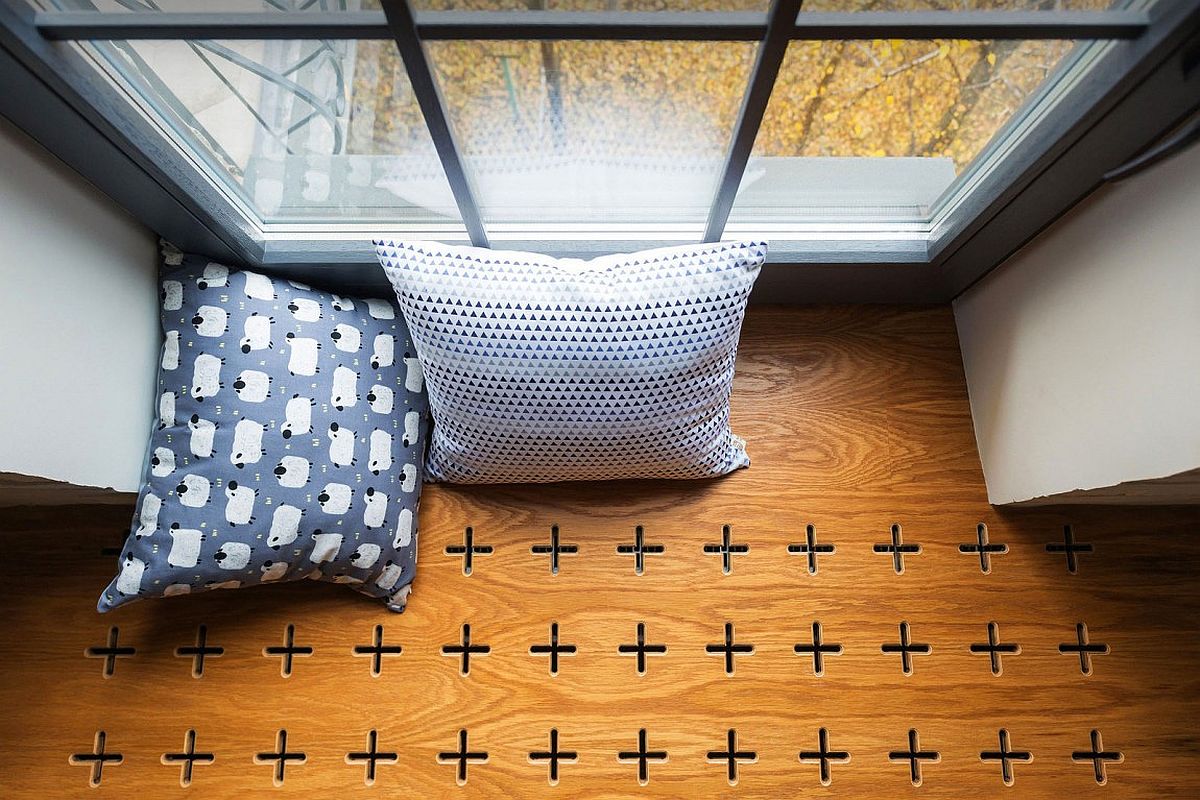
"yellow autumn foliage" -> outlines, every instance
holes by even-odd
[[[565,144],[603,159],[632,154],[681,158],[711,156],[726,149],[754,61],[755,42],[556,42],[433,42],[426,45],[456,131],[468,156],[506,155],[542,158]],[[755,146],[756,156],[938,156],[951,158],[961,171],[1057,67],[1074,44],[1062,41],[793,41],[789,47]],[[355,64],[350,132],[350,152],[403,153],[425,137],[424,125],[396,50],[389,42],[358,42]],[[808,0],[805,11],[1104,8],[1108,0]],[[548,10],[765,10],[766,0],[543,0]],[[524,10],[541,7],[542,0],[420,0],[413,5],[422,10]]]

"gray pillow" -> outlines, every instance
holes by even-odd
[[[106,611],[136,599],[307,578],[343,583],[402,611],[414,576],[419,492],[428,414],[421,373],[404,320],[392,301],[344,298],[285,281],[188,256],[162,272],[162,325],[165,338],[158,379],[158,418],[150,440],[145,477],[130,534],[119,557],[119,573],[100,597],[98,610]]]

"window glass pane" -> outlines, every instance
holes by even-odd
[[[180,144],[189,149],[265,223],[384,220],[401,223],[462,223],[393,41],[324,41],[139,41],[96,44],[110,69],[128,81],[135,101],[172,129]]]
[[[811,12],[955,11],[1058,11],[1103,10],[1129,5],[1130,0],[954,0],[950,3],[945,0],[805,0],[801,10]]]
[[[791,43],[775,85],[730,222],[780,222],[852,219],[925,220],[938,199],[1072,49],[1073,43],[1061,41],[797,41]]]
[[[475,181],[485,219],[492,222],[628,222],[697,223],[705,219],[757,46],[752,43],[668,42],[569,42],[431,42],[428,46],[465,159]]]
[[[381,9],[380,0],[29,0],[34,5],[47,10],[118,12],[143,11],[208,12],[314,11],[327,12]],[[414,9],[422,11],[469,10],[477,11],[530,10],[594,11],[768,11],[770,0],[410,0]],[[1017,11],[1105,10],[1130,6],[1138,0],[952,0],[805,0],[801,12],[961,11],[972,10]]]

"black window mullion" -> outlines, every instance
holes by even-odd
[[[431,136],[463,221],[473,245],[480,247],[489,247],[489,241],[482,218],[475,188],[462,160],[461,151],[450,123],[443,98],[418,33],[413,13],[407,0],[382,0],[382,5],[408,75],[409,80]]]
[[[762,41],[766,32],[768,15],[756,12],[645,12],[615,11],[585,12],[559,11],[410,11],[420,40],[515,41],[533,40],[708,41]],[[791,29],[791,38],[809,40],[885,39],[1126,39],[1139,37],[1150,25],[1149,13],[1142,11],[932,11],[805,12]],[[188,39],[390,39],[395,35],[388,16],[377,11],[187,12],[140,11],[124,13],[41,11],[33,14],[35,27],[47,40]]]

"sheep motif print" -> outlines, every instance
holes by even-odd
[[[162,321],[164,340],[158,382],[157,418],[132,530],[119,557],[119,573],[99,599],[100,612],[137,599],[309,578],[345,584],[402,611],[414,576],[420,479],[428,416],[421,372],[405,322],[392,301],[352,299],[185,256],[181,265],[166,268],[162,276]]]

